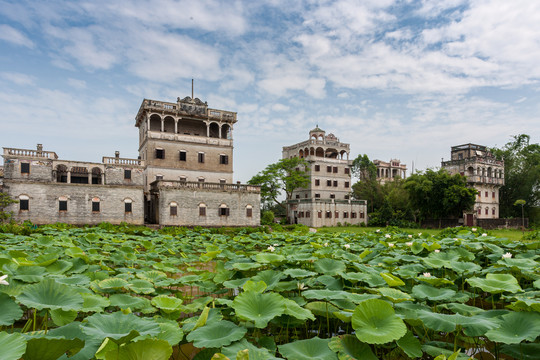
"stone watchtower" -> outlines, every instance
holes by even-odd
[[[473,213],[466,214],[465,222],[467,226],[473,226],[475,218],[480,219],[495,219],[499,218],[499,190],[504,184],[504,162],[496,159],[494,155],[484,146],[472,144],[465,144],[451,147],[451,161],[443,161],[441,165],[452,174],[460,174],[466,176],[467,183],[478,191]]]
[[[328,134],[317,126],[309,132],[309,139],[291,146],[283,147],[283,158],[300,157],[309,163],[308,173],[311,181],[307,188],[295,190],[292,194],[293,198],[288,205],[288,217],[295,222],[316,227],[337,225],[337,223],[355,223],[366,222],[366,202],[362,200],[356,201],[350,199],[351,187],[351,178],[350,169],[353,161],[349,160],[350,144],[342,143],[334,134]]]
[[[186,97],[182,99],[178,98],[176,103],[144,99],[136,117],[136,125],[139,129],[139,150],[140,158],[146,162],[145,192],[149,190],[149,184],[156,180],[174,180],[198,182],[224,183],[232,183],[233,175],[233,145],[232,134],[233,126],[237,121],[237,112],[232,112],[207,108],[207,103],[195,98]]]

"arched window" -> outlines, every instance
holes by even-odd
[[[60,196],[58,200],[58,206],[59,212],[67,212],[68,208],[68,198],[65,196]]]
[[[125,212],[126,214],[131,213],[132,213],[132,199],[127,198],[125,199],[124,200],[124,204]]]
[[[251,218],[253,215],[253,209],[251,205],[247,205],[246,208],[246,217],[247,217]]]
[[[230,212],[228,206],[225,204],[221,204],[218,210],[219,210],[219,216],[229,216]]]
[[[199,216],[206,216],[206,210],[207,206],[203,203],[202,203],[200,204],[199,205]]]
[[[19,198],[19,210],[22,211],[29,211],[29,196],[25,195],[20,195]]]
[[[169,206],[170,210],[170,216],[177,216],[178,210],[178,206],[176,202],[171,202]]]
[[[92,211],[93,213],[97,213],[100,212],[100,199],[98,197],[94,197],[93,199],[92,197]]]

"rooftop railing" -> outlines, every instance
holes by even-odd
[[[123,158],[111,157],[103,157],[102,160],[103,164],[112,165],[122,165],[139,166],[143,167],[145,164],[144,160],[136,159]]]
[[[3,148],[4,150],[4,156],[14,156],[29,157],[33,157],[53,159],[58,159],[56,152],[32,150],[28,149],[6,148]]]
[[[260,193],[260,186],[245,184],[225,184],[221,183],[201,182],[193,182],[177,180],[157,180],[151,183],[152,188],[162,188],[185,189],[198,189],[213,190],[226,191],[249,192]]]

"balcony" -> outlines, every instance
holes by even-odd
[[[239,192],[260,193],[260,186],[245,184],[224,184],[220,183],[200,182],[192,182],[177,180],[157,180],[151,183],[152,190],[165,189],[184,189],[203,190],[220,191]]]
[[[26,149],[8,148],[4,148],[4,157],[9,156],[20,157],[24,157],[45,158],[54,160],[59,158],[55,152],[45,151],[32,150]]]

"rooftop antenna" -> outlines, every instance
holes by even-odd
[[[194,99],[194,79],[192,79],[192,97],[190,98]]]

